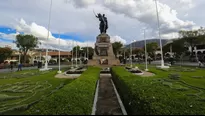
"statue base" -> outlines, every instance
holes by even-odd
[[[119,59],[116,59],[113,51],[112,43],[110,43],[110,36],[108,34],[104,33],[97,35],[97,40],[96,40],[94,53],[93,58],[93,60],[88,60],[88,65],[107,66],[120,65],[120,63]]]

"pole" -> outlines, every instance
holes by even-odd
[[[47,39],[48,41],[49,35],[50,23],[51,15],[52,1],[53,0],[51,0],[50,4],[49,15],[49,21],[48,26]],[[47,46],[46,52],[46,56],[45,69],[48,69],[48,48]]]
[[[156,10],[157,16],[158,26],[158,30],[160,42],[160,46],[161,54],[161,67],[164,67],[163,52],[162,49],[162,45],[160,33],[160,29],[159,18],[158,10],[157,1],[155,0]]]
[[[74,41],[72,39],[72,67],[70,68],[73,68],[73,59],[74,61],[73,56],[73,51],[74,53],[73,49],[74,51],[73,47]]]
[[[59,50],[59,69],[58,73],[61,73],[60,66],[60,48]],[[60,31],[59,34],[59,43],[58,41],[59,45],[59,49],[60,47]]]
[[[89,58],[89,56],[88,51],[89,53],[88,48],[88,42],[87,44],[87,61]]]
[[[125,58],[125,47],[124,49],[124,60]]]
[[[148,71],[147,64],[147,52],[146,41],[145,32],[145,28],[144,30],[144,37],[145,43],[144,41],[145,45],[145,64],[146,66],[145,71]]]
[[[77,40],[76,42],[76,68],[77,66]]]
[[[130,58],[131,66],[132,68],[132,41],[130,45],[131,47],[131,51],[130,49],[131,54]]]

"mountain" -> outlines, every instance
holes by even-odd
[[[138,40],[140,41],[133,42],[132,45],[133,48],[143,48],[144,46],[144,40]],[[147,43],[155,42],[158,43],[159,47],[160,45],[160,40],[158,39],[147,39],[146,42]],[[170,40],[167,39],[162,39],[162,46],[163,46]],[[129,43],[127,46],[126,44],[126,48],[131,46],[130,45]]]

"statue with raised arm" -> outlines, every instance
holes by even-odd
[[[97,15],[94,13],[97,18],[99,19],[100,23],[99,27],[101,35],[102,33],[106,33],[107,28],[108,30],[108,25],[107,16],[106,18],[104,13],[102,16],[99,12]]]

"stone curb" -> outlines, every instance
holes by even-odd
[[[99,81],[98,79],[97,84],[95,94],[94,100],[93,104],[92,113],[91,115],[95,115],[96,110],[96,106],[98,98],[99,85]]]
[[[127,113],[123,104],[119,95],[113,82],[111,78],[111,82],[114,88],[114,90],[116,95],[121,108],[123,115],[127,115]]]

